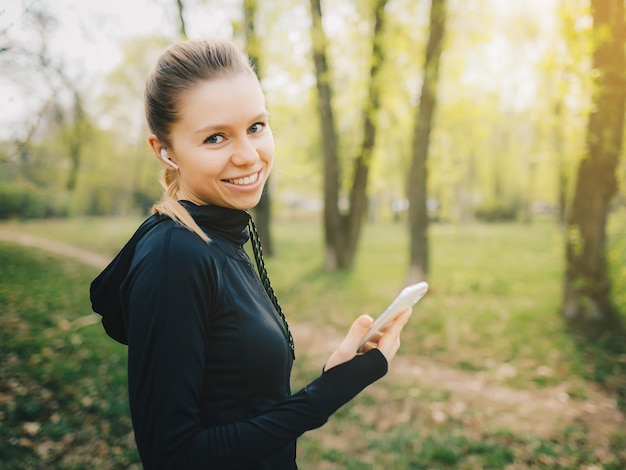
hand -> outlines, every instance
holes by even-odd
[[[393,359],[400,346],[400,334],[411,315],[412,309],[408,308],[391,323],[378,332],[363,346],[362,351],[365,352],[377,347],[389,363]],[[325,371],[350,360],[356,355],[358,346],[363,338],[367,333],[374,320],[369,315],[362,315],[354,321],[346,336],[335,351],[331,355],[324,368]]]

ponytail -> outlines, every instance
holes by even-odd
[[[198,225],[185,208],[179,203],[177,198],[179,187],[177,175],[177,170],[171,169],[164,169],[161,176],[161,183],[165,190],[162,200],[152,207],[152,213],[162,214],[169,217],[194,233],[200,237],[204,242],[209,243],[210,239],[206,234]]]

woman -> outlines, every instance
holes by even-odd
[[[107,333],[128,346],[129,401],[138,450],[145,468],[210,469],[295,469],[295,441],[303,432],[321,426],[336,410],[385,373],[399,346],[399,335],[410,314],[410,310],[366,344],[361,355],[355,351],[373,321],[368,315],[358,318],[326,364],[320,377],[295,394],[290,394],[289,381],[294,354],[292,336],[266,275],[252,220],[246,210],[257,205],[274,161],[274,145],[263,93],[254,71],[231,43],[222,41],[198,41],[175,44],[164,53],[146,83],[145,104],[147,121],[151,131],[147,142],[164,166],[165,197],[108,268],[93,282],[91,291],[94,310],[102,314]],[[251,235],[260,276],[242,247]]]

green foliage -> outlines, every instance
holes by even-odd
[[[508,202],[501,200],[494,200],[482,204],[475,209],[475,215],[478,220],[491,223],[496,222],[509,222],[517,220],[519,212],[519,205],[514,203]]]
[[[143,91],[146,79],[158,57],[171,42],[161,36],[149,36],[124,40],[120,46],[124,56],[122,62],[109,73],[105,78],[106,85],[97,102],[99,112],[107,117],[110,122],[110,128],[114,133],[114,139],[102,143],[108,147],[116,147],[118,142],[134,145],[142,144],[147,149],[145,138],[147,131],[144,114],[143,101]]]
[[[80,177],[73,198],[72,212],[78,215],[112,215],[145,214],[151,206],[160,196],[162,191],[158,181],[159,165],[146,143],[141,146],[131,145],[123,139],[117,139],[114,130],[97,132],[88,150],[90,157],[84,161]]]
[[[440,92],[429,157],[429,197],[439,200],[441,220],[456,220],[456,214],[471,215],[476,199],[518,197],[525,207],[535,199],[557,204],[557,172],[570,177],[583,146],[584,126],[589,106],[590,26],[587,3],[579,2],[542,5],[540,10],[522,2],[508,9],[491,9],[485,0],[449,3],[449,27],[442,61]],[[69,180],[72,144],[80,144],[81,158],[76,190],[71,200],[71,214],[130,214],[144,209],[161,194],[157,179],[158,167],[147,146],[142,101],[144,81],[158,54],[172,40],[155,34],[130,38],[121,43],[122,61],[104,77],[86,76],[74,81],[62,62],[54,63],[74,87],[59,84],[56,72],[54,85],[60,89],[41,110],[40,123],[25,147],[28,159],[22,161],[12,136],[7,140],[1,161],[21,161],[10,172],[39,187],[60,187]],[[285,204],[288,198],[320,198],[322,184],[319,131],[316,125],[315,88],[312,81],[308,8],[299,1],[259,2],[255,26],[262,49],[262,76],[276,139],[277,159],[272,181],[276,204]],[[428,31],[428,3],[400,0],[388,3],[383,45],[389,53],[382,71],[381,113],[368,194],[385,204],[406,196],[406,181],[416,99],[422,80],[423,55]],[[343,156],[341,182],[350,181],[355,150],[361,139],[363,111],[368,109],[367,89],[371,42],[371,4],[354,1],[324,4],[333,84],[336,90],[334,103]],[[81,117],[90,132],[75,133],[82,123],[73,121],[68,99],[73,91],[81,93],[85,113]],[[11,123],[15,136],[23,136],[38,116]],[[12,76],[48,76],[31,72],[24,63],[22,69],[12,71]],[[230,20],[237,8],[215,5]],[[187,18],[191,32],[199,18]],[[80,83],[101,83],[84,91]],[[10,174],[3,164],[0,177]],[[24,93],[28,93],[29,80],[24,80]],[[191,0],[191,11],[199,5]]]
[[[69,209],[67,193],[50,190],[43,190],[22,184],[4,183],[0,182],[0,219],[17,218],[31,218],[64,217],[68,215]]]
[[[621,206],[615,210],[610,215],[607,230],[608,243],[607,244],[607,256],[610,272],[610,277],[613,281],[613,293],[614,301],[618,309],[623,312],[626,311],[626,289],[621,287],[626,285],[626,238],[623,236],[626,231],[626,206]]]

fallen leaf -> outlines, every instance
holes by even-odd
[[[26,422],[28,423],[24,423],[23,428],[27,434],[31,435],[29,436],[34,436],[39,432],[41,428],[41,424],[37,422]]]
[[[54,443],[51,441],[46,441],[44,442],[39,444],[35,446],[35,450],[37,454],[41,457],[45,459],[48,455],[54,446]]]

